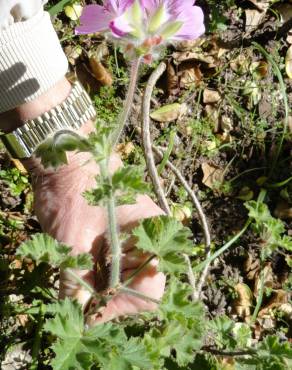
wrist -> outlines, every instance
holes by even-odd
[[[64,77],[46,92],[32,101],[22,104],[14,109],[4,113],[0,113],[0,125],[1,131],[6,133],[14,131],[17,128],[23,125],[24,121],[31,119],[34,119],[61,103],[66,99],[69,94],[71,90],[71,85],[68,80]]]

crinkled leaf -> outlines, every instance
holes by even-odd
[[[55,309],[57,313],[53,319],[50,319],[45,323],[44,330],[48,331],[58,338],[56,343],[53,344],[52,349],[55,353],[55,357],[51,364],[54,370],[65,370],[89,368],[89,360],[94,358],[99,362],[103,362],[108,357],[109,345],[106,340],[111,340],[112,334],[114,338],[116,330],[112,328],[112,324],[101,324],[89,329],[85,329],[84,322],[84,318],[81,306],[76,301],[72,301],[67,298],[57,303]],[[119,341],[126,340],[123,334]],[[89,353],[92,357],[88,355]]]
[[[194,302],[190,299],[191,289],[188,284],[181,283],[175,278],[171,279],[170,284],[159,308],[159,316],[161,324],[160,329],[154,329],[144,336],[144,343],[150,353],[150,357],[158,360],[160,356],[168,358],[173,350],[176,353],[175,358],[179,366],[185,366],[194,360],[194,351],[200,349],[203,343],[205,326],[204,321],[205,314],[202,304],[198,302]]]
[[[136,366],[139,369],[144,370],[148,370],[146,369],[152,370],[152,365],[147,355],[146,350],[138,338],[131,338],[127,341],[126,341],[124,346],[111,352],[110,356],[110,360],[106,363],[103,369],[106,370],[125,370],[132,369],[132,366]]]
[[[20,256],[24,257],[28,257],[34,260],[38,263],[42,263],[43,262],[48,263],[54,267],[70,268],[87,269],[91,269],[92,265],[92,260],[90,254],[81,254],[74,256],[70,255],[71,248],[63,244],[58,242],[50,236],[46,234],[39,233],[32,235],[32,239],[25,242],[19,247],[17,252]]]
[[[90,328],[86,328],[84,324],[84,318],[81,306],[76,301],[72,301],[67,298],[55,304],[54,310],[56,314],[54,318],[49,320],[45,323],[44,330],[48,331],[58,338],[55,344],[51,347],[56,355],[51,364],[54,370],[90,369],[93,364],[99,365],[103,369],[126,370],[136,366],[140,369],[152,369],[151,363],[147,355],[146,349],[138,338],[132,338],[128,340],[122,327],[110,323],[100,324]]]
[[[186,268],[183,260],[180,255],[183,253],[189,253],[192,247],[192,243],[190,239],[191,233],[189,229],[185,227],[181,223],[174,219],[167,216],[161,216],[143,220],[138,227],[133,230],[133,234],[137,239],[137,247],[142,250],[156,255],[160,258],[160,264],[159,269],[165,272],[180,272]]]
[[[208,323],[209,328],[213,331],[215,335],[214,338],[219,348],[223,348],[234,349],[236,346],[236,342],[232,335],[232,331],[234,328],[235,322],[228,317],[224,315],[223,315],[213,319],[213,320]]]

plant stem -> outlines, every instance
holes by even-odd
[[[196,286],[196,279],[194,274],[193,271],[190,259],[188,255],[184,254],[184,258],[187,264],[188,270],[188,274],[187,272],[189,282],[192,288],[192,299],[194,302],[198,300],[199,297],[198,294]]]
[[[193,270],[195,272],[199,271],[207,266],[208,266],[217,258],[223,253],[233,244],[242,236],[249,226],[251,222],[251,221],[249,218],[246,223],[240,232],[237,234],[212,255],[204,261],[196,266],[195,267]]]
[[[32,362],[30,367],[29,370],[36,370],[38,367],[38,359],[41,341],[41,337],[42,329],[44,322],[44,305],[42,301],[39,308],[38,322],[32,350]]]
[[[78,284],[84,288],[89,292],[90,292],[92,296],[99,298],[100,298],[98,294],[95,291],[93,287],[84,280],[76,273],[75,274],[74,270],[68,268],[67,270],[66,268],[66,273],[70,275]]]
[[[109,237],[111,252],[111,265],[110,284],[110,288],[115,288],[119,285],[120,279],[121,250],[121,246],[119,238],[115,207],[115,200],[114,193],[112,189],[110,189],[108,198],[106,204],[107,210],[107,214],[109,229]],[[107,160],[100,161],[100,171],[102,179],[107,182],[111,185],[111,177],[109,173]]]
[[[141,272],[156,256],[155,255],[151,255],[145,262],[130,275],[124,283],[123,286],[126,287],[132,282],[133,278]]]
[[[150,106],[152,93],[157,81],[166,69],[166,64],[162,62],[154,71],[151,75],[147,83],[144,94],[142,104],[142,137],[144,153],[146,161],[148,171],[151,178],[155,194],[156,194],[160,207],[164,210],[167,215],[170,215],[171,213],[168,203],[161,185],[158,173],[155,164],[154,156],[153,156],[151,139],[150,130]]]
[[[135,60],[132,63],[130,74],[130,82],[128,88],[127,94],[122,111],[118,118],[118,124],[116,129],[113,133],[111,138],[112,146],[114,147],[118,142],[122,133],[132,107],[133,101],[134,96],[138,78],[139,70],[139,68],[141,64],[142,58],[140,57]]]

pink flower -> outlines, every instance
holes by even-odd
[[[196,39],[204,33],[205,29],[203,21],[204,17],[201,8],[197,6],[193,6],[195,0],[106,0],[103,6],[97,5],[90,5],[85,7],[80,19],[81,26],[76,28],[76,33],[79,34],[99,32],[103,32],[121,45],[127,54],[133,57],[136,55],[148,55],[153,53],[157,47],[169,42],[180,40]]]

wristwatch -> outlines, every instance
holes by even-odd
[[[45,113],[35,119],[25,121],[23,126],[8,134],[2,135],[1,138],[7,150],[13,158],[23,159],[31,156],[37,147],[49,137],[53,135],[60,130],[71,130],[76,131],[86,122],[96,116],[96,112],[90,98],[85,90],[80,83],[77,81],[73,83],[71,91],[69,95],[64,102]]]

